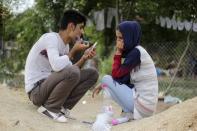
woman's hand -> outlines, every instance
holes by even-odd
[[[122,40],[117,40],[116,43],[116,50],[115,54],[118,55],[122,55],[123,47],[124,49],[124,44]]]
[[[92,98],[94,98],[94,96],[99,94],[102,89],[101,84],[97,85],[94,89],[92,94]]]
[[[122,40],[117,40],[116,43],[116,48],[119,50],[123,50],[124,46],[124,44]]]

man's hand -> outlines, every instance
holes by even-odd
[[[100,84],[98,85],[97,85],[93,91],[92,96],[93,99],[94,97],[94,96],[99,94],[99,93],[102,89],[101,84]]]
[[[76,41],[75,45],[74,43],[73,49],[72,47],[73,52],[82,51],[88,48],[89,47],[88,43],[87,45],[82,43],[82,41]]]
[[[72,60],[76,53],[76,52],[84,50],[88,48],[90,46],[85,44],[84,45],[81,41],[77,41],[74,45],[72,49],[70,51],[68,55],[71,60]]]
[[[86,60],[89,59],[93,58],[96,54],[96,50],[91,48],[91,47],[85,51],[83,56],[81,57]]]
[[[86,60],[90,59],[96,55],[96,52],[94,48],[93,50],[90,46],[90,48],[86,50],[80,60],[76,63],[74,64],[77,66],[81,68],[83,64],[84,64]]]

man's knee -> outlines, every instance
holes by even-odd
[[[73,80],[74,78],[77,82],[80,78],[80,71],[79,67],[78,67],[74,65],[67,67],[63,69],[64,77],[64,78],[71,79]]]
[[[90,78],[96,81],[98,80],[99,74],[97,70],[93,68],[89,68],[88,71],[89,73],[90,71],[89,75],[89,79]]]
[[[97,70],[96,69],[92,69],[92,73],[93,75],[92,74],[93,78],[94,79],[97,81],[99,76],[99,74]]]
[[[43,100],[39,97],[37,93],[31,92],[29,95],[30,99],[34,105],[39,106],[40,106],[44,103]]]

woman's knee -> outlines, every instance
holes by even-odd
[[[103,88],[107,87],[111,89],[113,88],[114,84],[113,85],[113,80],[112,76],[108,75],[106,75],[101,79],[101,83]]]
[[[103,78],[101,79],[101,83],[105,84],[109,83],[113,81],[112,76],[108,75],[107,75],[103,76]]]

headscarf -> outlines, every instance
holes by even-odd
[[[136,21],[125,21],[121,23],[118,26],[119,31],[121,32],[123,37],[124,43],[123,56],[124,58],[128,58],[128,55],[130,51],[138,45],[140,44],[141,32],[141,28],[138,22]]]

